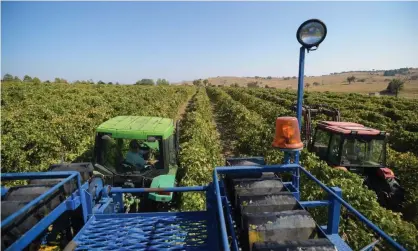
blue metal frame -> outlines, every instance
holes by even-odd
[[[217,210],[213,210],[211,206],[217,203],[211,200],[215,198],[213,185],[205,186],[181,187],[159,188],[123,188],[117,187],[111,188],[106,198],[103,198],[103,204],[95,208],[95,213],[74,238],[72,244],[77,248],[74,250],[83,249],[110,248],[118,250],[122,247],[131,250],[176,250],[180,248],[183,250],[218,250],[219,230],[216,223],[216,218]],[[121,203],[119,209],[123,208],[122,193],[129,193],[135,194],[140,193],[160,192],[158,191],[173,192],[205,192],[208,205],[206,211],[184,212],[133,213],[129,214],[125,214],[122,210],[116,210],[123,213],[116,213],[101,214],[109,204],[110,197],[113,197],[115,203]],[[199,222],[203,222],[199,229],[193,226]],[[192,240],[194,238],[200,239],[199,244]],[[115,229],[120,229],[117,234],[113,233]],[[180,228],[175,228],[179,226],[183,226]]]
[[[298,201],[303,208],[323,206],[328,206],[328,224],[320,227],[329,240],[340,250],[351,250],[338,234],[340,211],[341,206],[345,207],[358,218],[381,237],[398,250],[406,250],[389,236],[367,219],[350,205],[342,199],[342,191],[337,187],[329,188],[298,164],[284,164],[280,165],[246,166],[216,167],[213,173],[213,183],[207,186],[160,188],[112,188],[107,195],[107,185],[103,189],[102,204],[95,205],[94,210],[88,199],[91,203],[91,195],[85,191],[88,187],[88,182],[80,186],[80,174],[76,172],[58,172],[14,174],[2,174],[2,180],[53,178],[63,178],[65,179],[18,211],[10,216],[1,223],[2,227],[10,223],[27,209],[58,189],[73,178],[78,177],[78,190],[62,203],[11,246],[6,250],[20,250],[28,245],[42,233],[52,223],[67,210],[74,210],[81,205],[87,214],[83,214],[85,220],[88,214],[90,218],[81,231],[74,238],[73,242],[81,247],[87,243],[95,240],[101,242],[97,239],[88,239],[92,229],[99,229],[96,235],[99,239],[99,230],[112,234],[112,231],[104,231],[118,225],[130,224],[133,220],[142,226],[133,232],[135,238],[144,242],[148,241],[155,244],[155,248],[162,247],[170,248],[165,238],[180,238],[175,229],[167,228],[163,223],[187,224],[182,222],[189,222],[195,220],[205,220],[212,223],[204,227],[207,231],[207,238],[202,240],[201,246],[189,247],[182,247],[188,250],[196,249],[203,250],[215,250],[220,245],[223,250],[230,250],[228,238],[232,236],[231,250],[238,250],[239,246],[235,234],[230,204],[226,196],[223,181],[218,179],[218,175],[225,174],[272,172],[293,172],[297,169],[301,171],[328,193],[328,200],[318,201]],[[117,213],[103,214],[105,208],[109,206],[112,201],[108,196],[116,195],[121,197],[121,193],[136,193],[159,192],[157,191],[178,192],[206,191],[208,210],[201,212],[142,213],[138,214],[123,214]],[[153,235],[135,232],[147,228],[147,224],[158,224],[161,228]],[[363,249],[368,250],[378,242],[374,241]],[[289,187],[295,191],[294,183],[287,183]],[[192,226],[189,231],[183,232],[183,236],[189,232],[196,231]],[[173,247],[180,247],[173,239]],[[108,241],[109,246],[116,245]],[[126,242],[126,246],[135,244]]]
[[[33,227],[5,250],[22,250],[39,237],[40,234],[46,229],[58,218],[65,212],[69,210],[76,210],[81,204],[83,211],[83,219],[86,224],[87,220],[87,215],[90,210],[88,205],[87,198],[85,191],[88,187],[88,182],[81,186],[81,177],[79,172],[72,171],[43,172],[35,173],[37,172],[23,173],[2,173],[1,178],[3,181],[18,180],[49,179],[62,178],[64,179],[58,183],[46,192],[30,202],[26,205],[2,221],[1,222],[1,228],[7,226],[15,221],[20,216],[28,211],[32,207],[40,202],[47,197],[60,189],[67,183],[76,178],[77,180],[77,189],[74,193],[40,221]]]
[[[268,172],[282,173],[283,172],[292,172],[296,168],[300,170],[321,187],[328,195],[328,201],[304,201],[298,202],[304,207],[309,207],[328,206],[328,225],[321,227],[325,232],[328,239],[336,246],[338,250],[352,250],[342,239],[338,234],[338,230],[341,205],[345,207],[348,211],[352,213],[368,227],[385,240],[392,246],[398,250],[407,250],[399,244],[350,205],[342,199],[342,190],[336,187],[330,188],[322,183],[304,168],[297,164],[285,164],[281,165],[250,166],[216,167],[213,173],[213,177],[216,191],[216,199],[218,210],[218,218],[220,225],[222,235],[221,238],[224,250],[230,250],[229,248],[228,237],[226,229],[226,220],[229,225],[233,224],[232,219],[224,217],[223,206],[229,207],[223,204],[223,197],[219,185],[218,175],[231,173]],[[376,242],[374,242],[365,247],[374,246]],[[232,246],[235,247],[236,243]]]

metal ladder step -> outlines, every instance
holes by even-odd
[[[254,243],[252,250],[255,251],[301,251],[299,250],[308,251],[337,251],[336,247],[331,242],[331,241],[325,238],[319,239],[311,239],[299,241],[286,241],[264,242],[260,242]]]

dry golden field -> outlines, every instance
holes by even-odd
[[[379,92],[386,89],[389,81],[393,78],[398,77],[403,78],[403,75],[399,75],[392,77],[383,76],[383,71],[376,71],[374,72],[358,72],[342,73],[334,75],[314,76],[306,76],[304,82],[310,84],[308,88],[305,88],[305,91],[326,91],[335,92],[356,93],[369,94],[367,93]],[[236,83],[240,86],[247,86],[247,83],[256,81],[261,82],[260,87],[264,87],[266,86],[277,88],[286,88],[297,89],[297,78],[286,80],[283,78],[278,78],[266,79],[267,76],[261,77],[257,79],[254,77],[222,77],[207,78],[212,85],[224,85],[229,86]],[[410,98],[418,98],[418,79],[416,80],[411,80],[404,85],[404,89],[400,92],[399,96]],[[354,83],[348,84],[347,77],[351,76],[355,76],[356,80]],[[418,68],[410,70],[410,76],[418,75]],[[191,84],[193,81],[187,81],[183,83]],[[316,82],[320,84],[316,86],[312,84]],[[362,80],[365,82],[358,82],[358,80]]]

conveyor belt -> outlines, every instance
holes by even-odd
[[[35,225],[46,215],[59,205],[68,195],[77,189],[76,181],[74,179],[73,181],[66,183],[61,191],[57,191],[49,196],[49,197],[37,205],[32,207],[29,211],[17,218],[13,223],[6,226],[2,226],[2,249],[6,248],[19,238]],[[20,186],[16,186],[9,189],[2,199],[1,204],[1,219],[2,221],[23,207],[31,201],[37,198],[41,195],[46,192],[63,179],[36,179],[29,181],[29,185]],[[50,166],[51,171],[77,171],[81,173],[82,182],[87,180],[93,172],[93,167],[87,163],[78,163],[76,164],[59,164]]]

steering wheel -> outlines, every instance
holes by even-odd
[[[129,171],[137,171],[138,167],[128,162],[124,161],[123,160],[122,165],[125,167],[129,169],[131,170]],[[155,163],[152,163],[146,162],[144,166],[139,170],[140,172],[151,169],[155,168]]]

